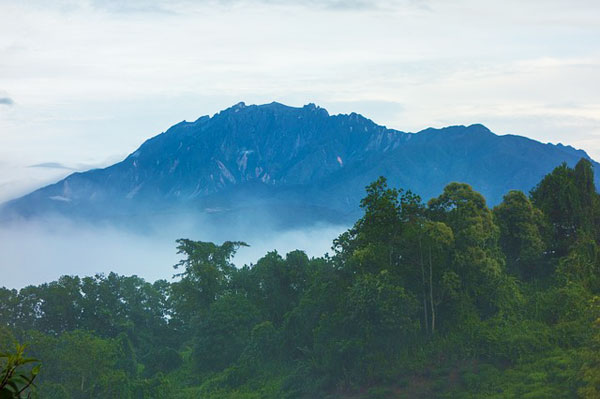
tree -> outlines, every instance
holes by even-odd
[[[428,204],[429,214],[432,220],[442,222],[452,230],[454,239],[453,249],[451,255],[450,269],[454,274],[446,273],[446,277],[456,281],[452,285],[460,284],[462,293],[475,304],[479,311],[480,316],[488,317],[498,309],[497,295],[504,267],[503,255],[498,245],[499,231],[494,222],[492,214],[488,208],[482,195],[474,191],[469,185],[462,183],[449,183],[439,197],[431,199]],[[457,314],[466,309],[462,307],[457,309]]]
[[[295,251],[288,253],[284,260],[275,250],[262,257],[251,269],[251,284],[247,289],[248,295],[257,306],[265,311],[265,316],[277,326],[282,324],[285,314],[298,304],[300,297],[306,289],[309,283],[309,259],[303,251]]]
[[[455,295],[460,286],[460,279],[456,273],[448,269],[447,264],[448,252],[454,240],[453,232],[448,226],[441,222],[437,222],[427,221],[424,226],[424,246],[427,253],[428,275],[428,280],[426,283],[428,286],[430,311],[431,319],[426,325],[430,327],[431,334],[434,334],[436,330],[436,309],[445,299],[449,295]]]
[[[594,174],[591,162],[586,159],[581,159],[573,169],[569,168],[566,163],[560,165],[542,179],[540,183],[531,191],[532,203],[542,211],[549,221],[552,233],[551,248],[552,253],[555,257],[559,258],[567,254],[571,246],[576,242],[579,235],[587,234],[593,237],[597,242],[600,238],[600,200],[594,186]]]
[[[180,354],[175,349],[164,346],[158,346],[148,351],[148,360],[144,369],[144,374],[147,376],[154,376],[157,372],[168,373],[177,369],[183,364],[183,360]]]
[[[67,276],[61,276],[57,281],[41,285],[38,289],[38,295],[40,299],[39,311],[44,315],[39,319],[37,328],[43,331],[53,334],[58,334],[78,328],[81,314],[81,282],[79,277]]]
[[[18,298],[18,291],[14,289],[8,289],[4,287],[0,287],[0,325],[8,327],[15,327],[17,323],[16,316],[17,318]]]
[[[40,364],[36,365],[31,369],[27,371],[22,370],[24,365],[38,362],[36,359],[25,357],[25,346],[17,344],[14,352],[0,352],[0,398],[5,399],[18,399],[24,396],[30,397],[34,381],[40,370]]]
[[[596,317],[592,325],[593,333],[590,344],[583,352],[583,356],[584,362],[581,368],[580,373],[583,384],[578,391],[580,397],[584,399],[592,399],[600,397],[600,297],[594,297],[590,302],[590,309],[587,310]]]
[[[322,314],[314,332],[314,347],[307,350],[308,360],[315,378],[325,378],[324,384],[349,387],[362,383],[372,381],[387,370],[404,351],[408,350],[418,330],[418,303],[386,269],[378,273],[368,273],[357,275],[353,282],[344,292],[335,307]]]
[[[55,344],[50,347],[43,348],[44,356],[46,360],[48,373],[52,372],[53,377],[65,386],[73,399],[98,397],[93,393],[97,393],[104,375],[115,369],[120,351],[119,344],[116,340],[99,338],[91,333],[82,331],[74,331],[62,334],[57,340]]]
[[[356,222],[354,227],[334,241],[334,248],[339,256],[352,257],[352,261],[347,263],[347,267],[355,268],[360,272],[377,272],[384,269],[392,270],[397,265],[400,254],[396,251],[401,227],[401,207],[399,197],[401,191],[388,187],[385,177],[381,177],[366,188],[367,194],[360,204],[364,211],[364,216]]]
[[[225,293],[229,282],[235,270],[235,266],[230,262],[239,247],[248,245],[242,242],[235,242],[227,241],[220,245],[209,242],[194,241],[187,239],[178,239],[178,254],[186,255],[184,259],[174,266],[175,269],[184,269],[180,273],[174,274],[181,279],[171,285],[173,303],[175,314],[181,325],[189,324],[190,320],[201,313],[206,312],[210,306],[217,298]]]
[[[252,328],[260,319],[258,310],[252,305],[248,299],[239,294],[229,294],[218,299],[211,305],[208,313],[199,322],[197,327],[193,354],[196,366],[202,371],[220,371],[237,360],[250,340]]]
[[[596,240],[600,240],[600,197],[597,192],[594,181],[594,172],[592,162],[585,158],[581,158],[575,166],[574,171],[574,180],[579,192],[579,199],[581,210],[579,217],[578,225],[585,231],[591,234]]]
[[[527,280],[542,276],[545,271],[542,269],[546,247],[544,236],[546,229],[544,217],[541,211],[533,206],[530,200],[520,191],[513,190],[504,196],[502,203],[495,207],[493,211],[496,223],[500,231],[499,243],[506,257],[508,271],[519,277]]]
[[[569,252],[566,256],[560,259],[556,274],[561,278],[562,282],[574,282],[584,287],[589,291],[593,293],[600,293],[600,246],[590,236],[581,234],[573,244]]]

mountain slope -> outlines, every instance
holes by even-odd
[[[484,194],[490,203],[497,203],[509,189],[529,190],[547,173],[563,161],[572,165],[588,154],[568,146],[544,144],[523,137],[495,135],[482,125],[456,126],[440,129],[429,129],[413,134],[387,129],[358,114],[330,116],[327,111],[312,104],[297,109],[276,103],[258,106],[240,103],[211,117],[204,116],[193,122],[182,122],[148,140],[124,160],[107,168],[75,173],[60,181],[6,204],[3,213],[30,217],[55,213],[74,217],[100,219],[146,218],[158,215],[192,211],[226,218],[231,214],[244,219],[257,212],[274,214],[283,223],[307,223],[319,221],[348,221],[355,218],[365,185],[381,175],[387,176],[392,185],[412,190],[426,199],[439,194],[444,186],[451,181],[467,182]]]

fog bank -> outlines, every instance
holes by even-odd
[[[176,253],[176,238],[186,238],[220,243],[225,240],[239,240],[247,242],[251,247],[240,249],[234,260],[237,266],[254,263],[269,251],[276,250],[282,254],[297,249],[303,250],[310,256],[320,256],[331,250],[332,240],[348,227],[343,226],[323,225],[302,228],[278,229],[262,226],[240,228],[236,226],[212,226],[204,224],[201,229],[182,222],[162,226],[161,231],[134,232],[108,225],[79,224],[61,218],[41,221],[18,221],[0,226],[0,286],[11,288],[21,288],[28,285],[34,285],[55,280],[63,274],[84,276],[112,272],[124,275],[138,275],[149,281],[160,279],[170,279],[175,272],[173,267],[182,257]]]

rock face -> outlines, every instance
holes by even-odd
[[[148,140],[124,160],[107,168],[72,174],[63,180],[5,204],[2,213],[30,217],[56,213],[75,218],[121,220],[129,218],[146,219],[154,216],[190,211],[213,215],[236,215],[243,218],[253,212],[267,212],[283,223],[309,223],[321,221],[350,222],[359,214],[358,204],[366,185],[381,175],[385,175],[393,186],[409,189],[427,199],[440,193],[446,184],[453,181],[466,182],[485,195],[490,204],[496,204],[509,189],[519,189],[527,192],[547,173],[563,161],[572,166],[582,157],[589,158],[585,152],[567,146],[544,144],[523,137],[495,135],[482,125],[456,126],[440,129],[427,129],[415,134],[388,129],[358,114],[330,116],[326,110],[313,104],[295,108],[276,103],[248,106],[240,103],[211,117],[204,116],[193,122],[182,122]]]

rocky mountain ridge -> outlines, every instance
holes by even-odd
[[[243,218],[256,211],[273,213],[285,223],[329,221],[351,221],[358,213],[358,204],[368,183],[381,175],[387,176],[392,185],[412,190],[426,199],[439,194],[445,185],[452,181],[466,182],[485,195],[490,204],[498,203],[509,189],[530,190],[540,178],[562,162],[572,165],[588,154],[568,146],[545,144],[519,136],[498,136],[482,125],[454,126],[441,129],[429,128],[417,133],[407,133],[380,126],[359,114],[331,115],[324,109],[312,104],[297,108],[277,103],[250,106],[240,103],[211,117],[203,116],[193,122],[183,121],[147,141],[121,162],[106,168],[75,173],[56,183],[5,204],[3,214],[36,217],[50,214],[89,219],[110,219],[135,216],[141,218],[188,211],[214,215],[236,215]]]

